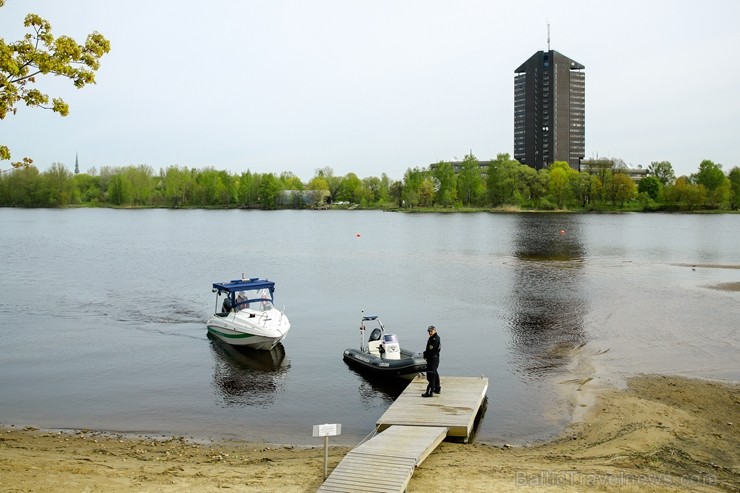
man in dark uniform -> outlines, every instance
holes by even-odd
[[[434,393],[439,394],[441,391],[440,380],[438,371],[441,342],[440,338],[437,334],[435,326],[431,325],[427,328],[429,336],[426,347],[422,355],[427,363],[427,370],[426,372],[428,383],[426,391],[421,397],[432,397]]]

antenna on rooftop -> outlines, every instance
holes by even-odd
[[[549,20],[547,20],[547,43],[548,53],[550,50],[550,27]]]

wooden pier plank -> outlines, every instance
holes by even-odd
[[[358,446],[354,451],[357,455],[383,455],[387,457],[410,458],[417,460],[416,465],[420,464],[446,436],[448,430],[443,427],[420,427],[394,426],[387,429],[370,440]]]
[[[391,462],[385,461],[375,461],[367,457],[360,461],[347,461],[347,457],[351,457],[352,451],[340,463],[317,491],[322,492],[342,491],[363,492],[373,493],[377,492],[384,493],[397,491],[401,492],[405,490],[413,473],[415,459],[397,459]],[[375,472],[374,476],[369,476],[368,472]]]
[[[439,426],[448,428],[448,436],[468,440],[472,431],[475,419],[485,397],[488,386],[488,379],[484,377],[441,377],[442,392],[430,398],[420,397],[426,388],[426,379],[418,378],[412,381],[403,392],[375,424],[379,432],[393,425],[418,426]]]
[[[379,492],[404,491],[413,474],[414,470],[444,439],[448,429],[440,427],[415,427],[393,426],[350,451],[337,466],[318,491],[323,492],[345,491],[374,493]]]

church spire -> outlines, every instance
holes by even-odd
[[[79,174],[79,168],[78,155],[76,151],[75,164],[75,169],[74,173],[77,174]]]

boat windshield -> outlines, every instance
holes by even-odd
[[[259,302],[253,304],[253,308],[257,311],[267,311],[273,309],[272,299],[270,293],[268,289],[262,289],[257,292],[258,297],[255,301]]]
[[[236,311],[247,309],[258,312],[263,311],[267,311],[273,309],[273,305],[270,294],[269,289],[262,289],[258,291],[239,291],[234,293],[234,299],[236,303]]]

